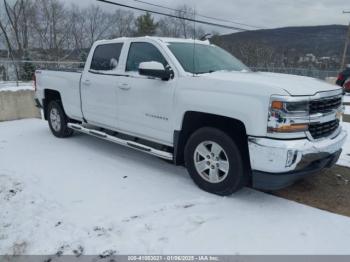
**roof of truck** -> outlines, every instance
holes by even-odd
[[[145,36],[141,37],[125,37],[117,38],[109,40],[100,40],[96,42],[98,43],[111,42],[115,41],[132,40],[140,40],[151,39],[165,43],[177,42],[182,43],[194,43],[194,42],[198,44],[209,44],[211,43],[207,40],[204,41],[191,39],[177,38],[164,37],[148,36]]]

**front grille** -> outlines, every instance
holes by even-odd
[[[336,130],[338,129],[339,125],[339,120],[334,120],[329,122],[318,124],[311,124],[309,127],[309,131],[312,136],[314,139],[318,139],[329,136],[330,135]]]
[[[310,114],[323,113],[328,112],[334,109],[336,109],[340,107],[342,102],[342,98],[340,97],[331,97],[329,98],[328,98],[317,100],[310,101],[309,110],[310,110]]]

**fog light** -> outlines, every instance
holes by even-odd
[[[297,151],[292,150],[288,150],[287,154],[286,167],[290,167],[291,166],[295,163],[297,156]]]

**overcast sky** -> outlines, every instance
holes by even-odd
[[[350,19],[350,14],[342,14],[342,10],[350,10],[350,0],[143,0],[145,1],[170,7],[175,8],[185,3],[190,6],[196,9],[196,13],[222,18],[266,28],[273,28],[289,26],[322,25],[331,24],[347,24]],[[66,4],[75,3],[84,6],[94,3],[110,10],[117,8],[94,0],[63,0]],[[114,1],[130,5],[139,6],[155,9],[154,7],[146,6],[131,0],[114,0]],[[157,9],[160,11],[167,11],[165,10]]]

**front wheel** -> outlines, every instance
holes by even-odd
[[[51,101],[48,106],[47,113],[48,118],[49,126],[53,135],[59,138],[64,138],[72,136],[74,131],[68,127],[68,119],[66,115],[65,114],[60,102],[58,101]]]
[[[208,192],[220,195],[229,195],[241,189],[244,185],[244,168],[241,154],[234,140],[224,132],[218,129],[207,127],[198,130],[190,137],[185,148],[185,162],[188,172],[195,183],[202,189]]]

